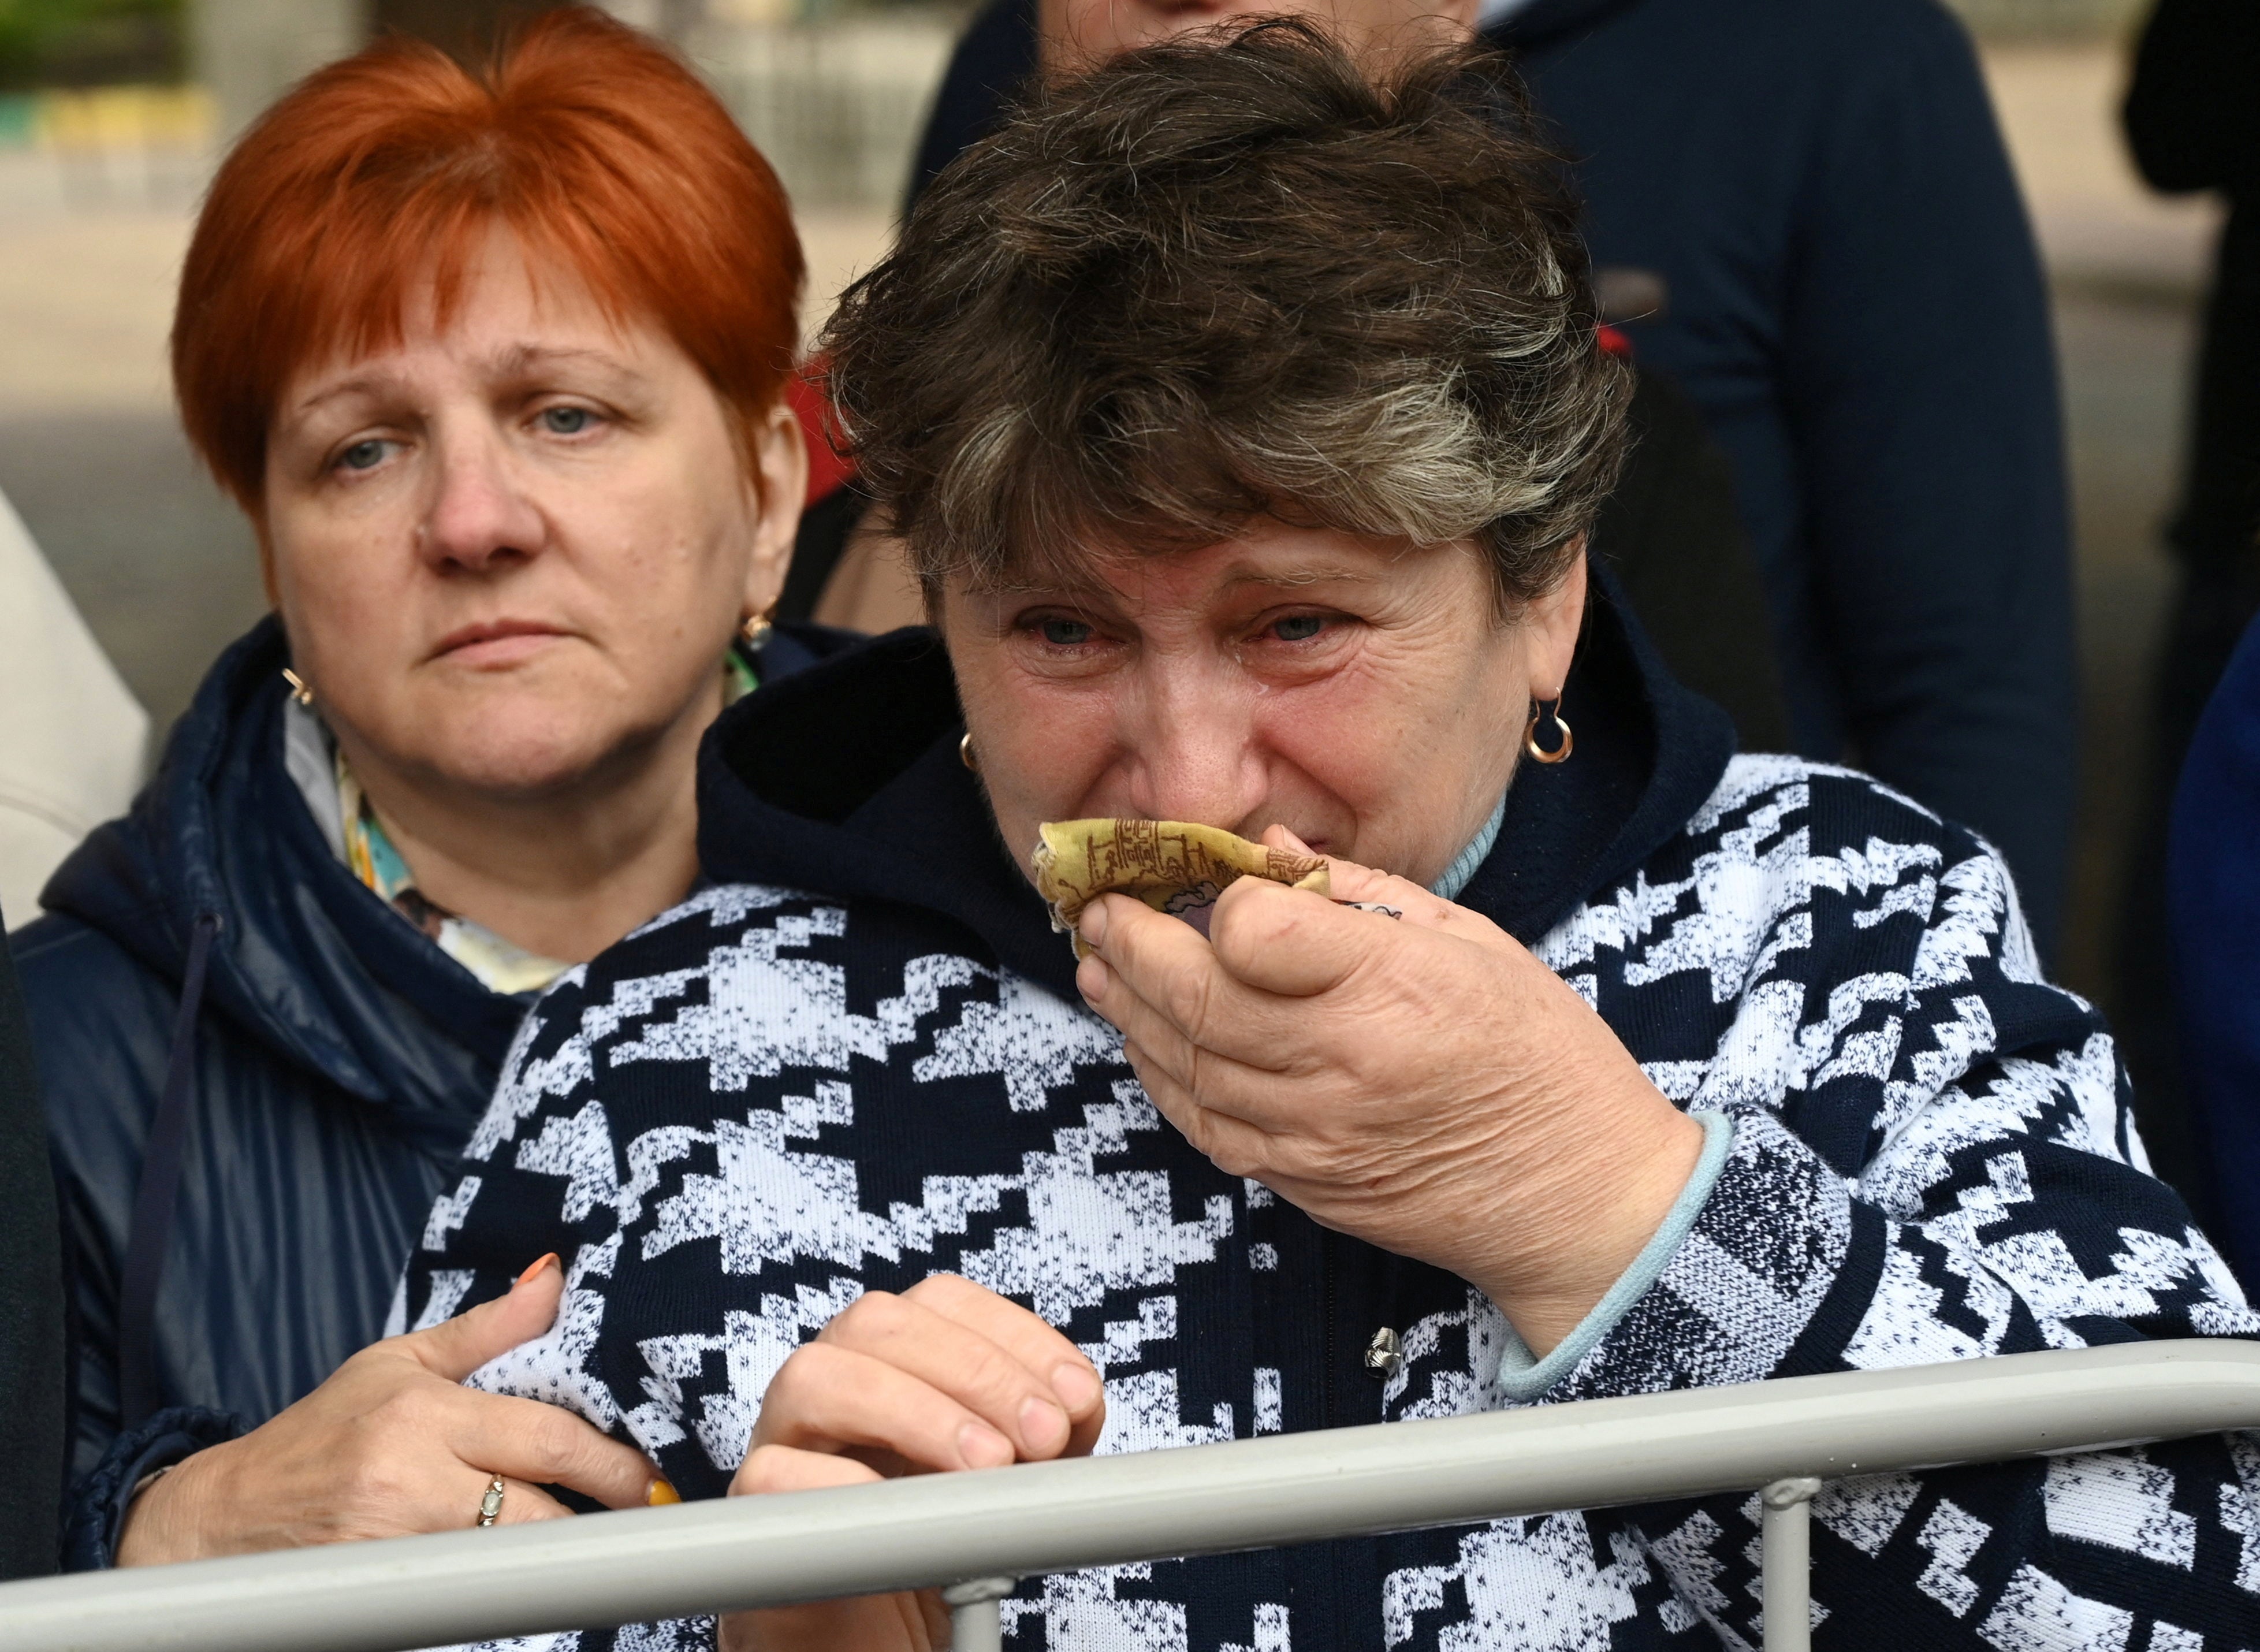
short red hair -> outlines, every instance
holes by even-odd
[[[576,6],[542,14],[473,73],[428,45],[390,39],[315,73],[279,101],[243,136],[218,171],[185,258],[171,342],[175,386],[187,436],[225,487],[254,515],[262,496],[268,430],[291,375],[333,351],[360,356],[397,344],[411,294],[429,275],[442,325],[461,300],[463,269],[497,223],[513,232],[539,279],[544,266],[570,270],[614,320],[652,320],[697,364],[744,430],[781,396],[796,355],[804,261],[785,195],[774,173],[710,91],[678,58],[643,35],[594,11]]]

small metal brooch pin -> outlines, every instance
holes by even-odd
[[[1376,1331],[1365,1351],[1363,1358],[1366,1368],[1377,1377],[1384,1379],[1394,1377],[1402,1368],[1405,1362],[1401,1339],[1395,1330],[1384,1326]]]

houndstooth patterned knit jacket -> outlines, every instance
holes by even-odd
[[[557,984],[530,1017],[455,1186],[433,1210],[397,1313],[423,1326],[503,1291],[527,1260],[554,1248],[568,1261],[569,1294],[554,1330],[477,1373],[476,1386],[562,1404],[647,1452],[689,1498],[723,1493],[780,1363],[855,1296],[952,1269],[1029,1305],[1083,1346],[1106,1376],[1108,1453],[1498,1407],[2151,1338],[2260,1333],[2260,1319],[2171,1191],[2147,1174],[2110,1036],[2089,1006],[2042,980],[2005,867],[1984,843],[1858,775],[1787,758],[1731,756],[1721,718],[1661,676],[1635,633],[1601,608],[1569,692],[1580,728],[1575,761],[1518,777],[1498,846],[1461,900],[1499,919],[1588,999],[1670,1098],[1731,1122],[1726,1163],[1662,1275],[1565,1370],[1534,1372],[1500,1312],[1458,1278],[1326,1231],[1261,1187],[1219,1173],[1160,1118],[1121,1059],[1119,1038],[1073,994],[1069,949],[1005,855],[961,767],[947,669],[929,642],[902,634],[737,707],[707,747],[702,847],[719,881]],[[1756,1647],[1761,1639],[1755,1496],[1502,1521],[1486,1526],[1029,1580],[1005,1609],[1010,1645],[1031,1652],[1277,1652]],[[2260,1447],[2212,1436],[2134,1450],[1830,1484],[1814,1506],[1816,1646],[2181,1652],[2260,1645]],[[711,1620],[512,1642],[513,1646],[704,1648]],[[1384,1382],[1361,1359],[1377,1327],[1400,1331],[1405,1362]]]

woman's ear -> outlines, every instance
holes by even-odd
[[[1548,701],[1557,698],[1572,665],[1584,620],[1588,592],[1588,575],[1584,536],[1581,535],[1574,547],[1569,569],[1555,589],[1528,604],[1521,619],[1527,641],[1531,696],[1534,700]]]
[[[747,618],[765,614],[776,604],[783,585],[806,493],[809,463],[803,430],[789,403],[781,397],[754,432],[750,487],[753,492],[754,533],[747,576],[746,600]]]

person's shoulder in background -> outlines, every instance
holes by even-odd
[[[108,968],[42,969],[64,998],[91,990],[93,999],[107,999],[134,972],[115,947],[76,923],[41,919],[0,948],[0,1579],[54,1571],[57,1563],[57,1527],[66,1457],[66,1321],[56,1198],[27,1008],[11,953],[51,951]],[[111,664],[11,506],[0,496],[0,702],[8,711],[0,722],[0,923],[37,919],[41,886],[89,830],[126,808],[144,767],[149,719]]]
[[[2192,1102],[2210,1143],[2210,1159],[2221,1199],[2222,1240],[2248,1288],[2260,1281],[2260,623],[2247,633],[2200,721],[2184,767],[2175,802],[2169,854],[2168,884],[2182,1045]]]
[[[2135,161],[2152,188],[2171,192],[2217,189],[2240,197],[2260,192],[2260,8],[2249,0],[2159,0],[2137,45],[2122,117]]]
[[[19,924],[37,913],[39,893],[47,876],[90,829],[124,811],[142,776],[149,719],[110,662],[11,505],[0,496],[0,704],[8,709],[0,721],[0,911]]]

